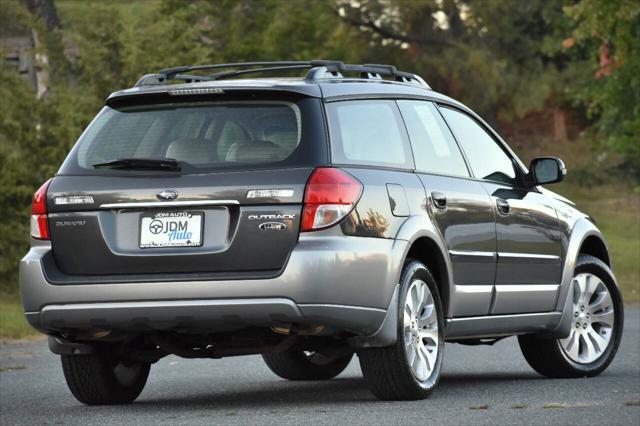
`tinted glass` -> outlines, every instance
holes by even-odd
[[[176,159],[185,173],[233,169],[288,166],[315,165],[326,163],[326,146],[322,129],[322,116],[318,100],[305,98],[294,102],[270,100],[184,103],[132,106],[117,108],[105,107],[84,133],[61,171],[71,173],[90,170],[94,173],[123,173],[132,171],[96,169],[92,165],[120,159],[131,158]]]
[[[446,120],[465,153],[475,177],[488,180],[506,183],[512,185],[517,184],[517,176],[513,162],[492,137],[471,117],[458,111],[448,108],[440,108]]]
[[[460,150],[434,104],[430,102],[422,101],[402,100],[398,103],[408,131],[412,147],[417,170],[434,173],[468,177],[469,173]]]
[[[412,168],[411,152],[403,130],[400,116],[395,102],[382,100],[370,101],[359,101],[337,102],[327,105],[330,129],[332,152],[332,162],[340,164],[353,164],[376,165],[391,167]]]

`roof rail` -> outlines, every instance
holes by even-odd
[[[246,62],[174,67],[161,70],[155,74],[148,74],[141,77],[134,87],[163,84],[170,80],[181,80],[189,83],[193,82],[218,80],[235,76],[254,73],[264,73],[311,68],[304,79],[310,81],[331,78],[336,79],[343,78],[344,73],[358,73],[360,78],[371,79],[382,79],[382,76],[391,76],[396,81],[407,83],[416,83],[429,89],[429,85],[420,77],[412,73],[397,70],[396,66],[384,64],[346,64],[340,61],[328,60],[314,60],[310,61],[304,61]],[[183,74],[195,71],[217,70],[225,68],[246,68],[244,69],[223,71],[208,75]]]

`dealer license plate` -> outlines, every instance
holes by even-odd
[[[143,214],[140,219],[140,225],[139,248],[188,247],[202,246],[203,226],[204,216],[203,212],[176,211],[170,212],[159,212]]]

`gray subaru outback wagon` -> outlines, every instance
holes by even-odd
[[[419,399],[428,396],[439,380],[446,342],[486,345],[515,334],[528,364],[547,377],[596,376],[610,364],[619,345],[623,326],[623,306],[606,245],[595,223],[568,200],[540,187],[564,179],[565,167],[557,157],[534,158],[528,170],[493,129],[466,106],[432,90],[421,78],[386,64],[349,65],[336,61],[302,62],[259,62],[171,68],[143,76],[132,88],[113,93],[67,157],[57,174],[33,195],[30,250],[20,263],[20,286],[25,315],[31,325],[49,336],[50,351],[60,355],[65,378],[73,395],[84,404],[128,403],[139,397],[152,364],[168,354],[194,359],[259,354],[274,373],[288,380],[329,380],[342,372],[356,353],[367,385],[380,399]],[[245,74],[287,74],[305,69],[305,78],[239,78]]]

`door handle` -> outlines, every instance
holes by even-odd
[[[447,205],[447,201],[446,197],[443,193],[435,191],[431,193],[431,197],[433,201],[434,206],[438,209],[445,209]]]
[[[503,215],[508,215],[510,212],[510,206],[507,200],[506,200],[500,198],[496,199],[496,205],[499,213]]]

